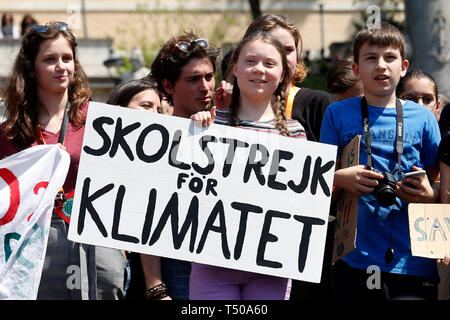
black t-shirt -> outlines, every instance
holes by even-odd
[[[447,134],[443,136],[439,146],[438,153],[438,160],[444,163],[449,166],[450,166],[450,132],[447,133]]]
[[[314,90],[307,88],[301,88],[294,98],[291,118],[301,123],[305,130],[308,140],[318,142],[320,137],[320,132],[322,120],[326,109],[328,105],[335,101],[334,97],[330,94],[324,91]]]
[[[441,161],[450,166],[450,103],[443,107],[439,121],[439,125],[442,138],[441,142],[439,146],[438,156],[438,160]]]
[[[441,134],[441,136],[443,136],[450,131],[450,103],[445,106],[444,106],[440,116],[439,123],[440,130]]]

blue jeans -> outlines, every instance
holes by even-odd
[[[191,267],[191,263],[186,261],[177,260],[161,257],[161,267],[162,281],[167,285],[168,289],[168,293],[171,298],[175,300],[189,300],[189,282]]]

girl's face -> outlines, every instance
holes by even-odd
[[[437,106],[437,100],[435,94],[435,90],[434,83],[430,79],[426,78],[411,78],[406,82],[404,86],[404,90],[400,98],[404,100],[410,100],[427,107],[433,112],[434,112]]]
[[[41,43],[39,50],[34,62],[34,71],[32,75],[36,80],[38,91],[49,93],[60,93],[65,91],[69,86],[70,82],[73,77],[75,68],[73,52],[69,42],[61,34],[58,38],[47,40]]]
[[[285,51],[286,51],[286,55],[290,71],[292,77],[295,72],[298,59],[298,54],[296,46],[294,37],[289,30],[281,27],[277,27],[270,31],[270,34],[282,44]]]
[[[282,58],[278,50],[272,45],[260,39],[248,42],[244,45],[239,55],[238,59],[233,68],[241,94],[255,98],[260,97],[271,97],[283,79],[283,67]]]
[[[144,110],[156,113],[161,109],[161,103],[159,95],[152,89],[148,89],[142,91],[135,95],[133,97],[129,102],[127,106],[129,108]]]

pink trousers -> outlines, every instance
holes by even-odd
[[[289,300],[291,285],[291,280],[289,279],[249,272],[201,264],[192,263],[190,278],[190,300]]]

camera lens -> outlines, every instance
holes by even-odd
[[[384,188],[379,190],[377,194],[377,199],[382,206],[387,207],[392,205],[395,203],[396,197],[395,191],[389,186],[385,186]]]
[[[395,189],[396,181],[395,177],[391,174],[387,172],[383,172],[383,179],[379,181],[379,185],[374,189],[374,193],[378,201],[382,206],[386,207],[390,206],[394,204],[396,200],[396,196]]]

